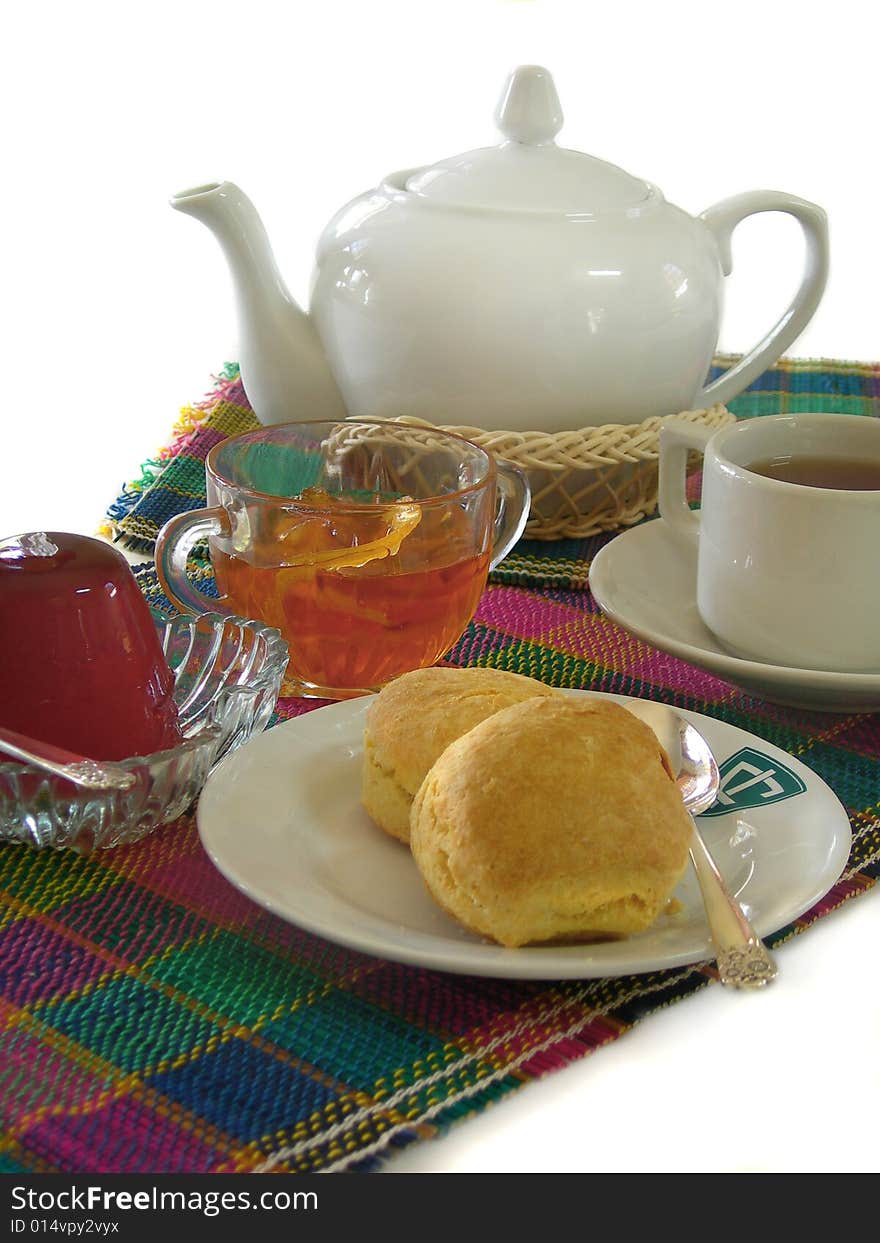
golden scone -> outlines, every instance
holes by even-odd
[[[531,698],[555,696],[559,693],[534,679],[501,670],[432,667],[405,674],[384,687],[368,711],[365,732],[365,747],[362,780],[362,802],[372,820],[387,832],[405,842],[409,841],[409,821],[412,799],[432,765],[450,743],[495,712]]]
[[[616,703],[559,696],[523,702],[491,716],[444,750],[417,793],[411,815],[412,854],[433,899],[468,929],[508,946],[554,941],[579,941],[629,935],[648,927],[657,917],[685,869],[691,824],[671,774],[667,757],[650,727]]]

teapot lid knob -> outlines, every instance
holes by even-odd
[[[496,110],[495,119],[501,133],[509,140],[528,145],[550,144],[563,125],[563,114],[552,76],[544,67],[526,64],[515,69],[509,78]]]

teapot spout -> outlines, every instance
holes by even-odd
[[[344,418],[348,414],[312,320],[292,298],[280,274],[262,221],[248,197],[233,183],[226,181],[189,188],[172,196],[170,206],[201,221],[216,235],[231,271],[237,299],[240,342],[239,359],[243,387],[258,419],[265,424],[307,419]]]

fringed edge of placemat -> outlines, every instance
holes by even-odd
[[[141,463],[138,475],[126,483],[120,493],[108,507],[98,529],[99,534],[131,551],[153,556],[154,536],[151,531],[139,535],[136,530],[125,529],[124,524],[146,492],[157,484],[167,466],[186,450],[189,443],[219,402],[230,400],[240,386],[240,370],[238,362],[226,362],[218,373],[210,378],[213,385],[201,400],[181,408],[171,429],[169,443],[158,450],[155,457],[149,458]]]
[[[418,1140],[437,1138],[488,1104],[550,1073],[575,1063],[631,1030],[648,1016],[692,995],[719,979],[715,963],[707,961],[642,975],[626,977],[631,983],[620,993],[576,1016],[566,1029],[550,1031],[542,1041],[528,1042],[528,1031],[546,1032],[549,1015],[545,1010],[533,1015],[520,1035],[527,1047],[485,1076],[454,1091],[413,1116],[407,1115],[406,1101],[431,1088],[442,1091],[444,1081],[451,1081],[463,1063],[458,1059],[403,1087],[390,1097],[353,1111],[333,1126],[275,1150],[253,1167],[251,1173],[295,1172],[306,1155],[325,1148],[321,1173],[377,1171],[391,1154]],[[873,887],[880,876],[880,850],[876,850],[856,868],[845,871],[830,891],[802,916],[763,940],[774,950],[822,918]],[[598,981],[590,980],[560,992],[554,999],[558,1011],[588,1000]],[[345,1141],[354,1133],[362,1134],[381,1116],[391,1123],[368,1144],[358,1149]],[[487,1046],[463,1055],[466,1061],[486,1057]],[[508,1030],[498,1036],[499,1045],[512,1039]]]

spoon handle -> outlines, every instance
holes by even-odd
[[[29,763],[42,770],[71,781],[80,786],[92,789],[129,789],[135,782],[135,775],[118,764],[110,761],[100,763],[84,757],[77,756],[51,744],[36,741],[4,727],[0,727],[0,751],[11,757]]]
[[[753,930],[740,905],[729,892],[714,860],[694,821],[689,851],[701,890],[708,923],[716,951],[719,976],[721,984],[735,988],[752,989],[763,987],[777,975],[777,966],[761,940]]]

